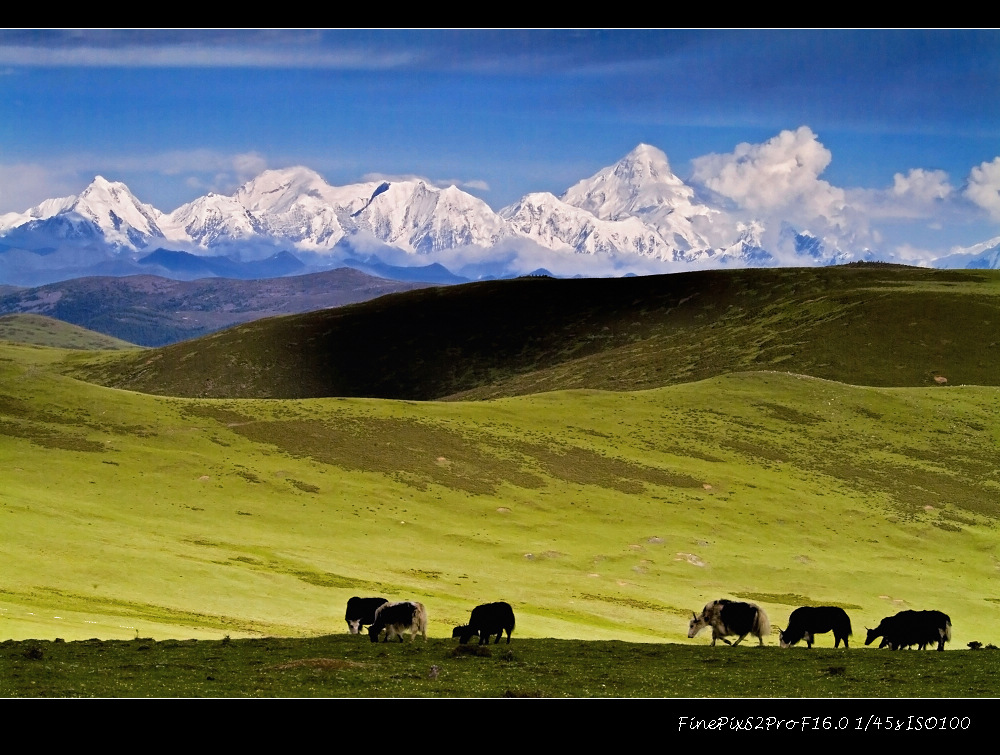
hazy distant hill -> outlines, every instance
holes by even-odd
[[[289,252],[280,252],[262,260],[246,262],[239,262],[223,256],[201,256],[179,251],[173,251],[161,248],[137,260],[136,265],[146,267],[148,272],[159,275],[161,270],[165,277],[182,280],[190,280],[215,276],[227,278],[244,279],[253,279],[279,277],[307,272],[302,262]]]
[[[93,366],[79,365],[76,374],[106,385],[166,395],[218,397],[283,397],[358,396],[405,399],[482,398],[573,388],[628,390],[652,388],[741,371],[776,370],[871,386],[1000,385],[1000,342],[995,333],[1000,317],[1000,272],[939,270],[882,265],[850,265],[841,267],[710,271],[634,278],[561,280],[539,277],[416,290],[342,308],[254,322],[207,337]]]
[[[298,313],[363,301],[389,293],[415,289],[431,284],[384,280],[347,267],[326,272],[261,280],[240,280],[217,278],[181,281],[153,276],[103,277],[80,278],[33,288],[0,291],[0,313],[32,313],[45,315],[144,346],[159,346],[195,337],[237,324],[272,315]]]

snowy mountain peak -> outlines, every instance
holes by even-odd
[[[562,197],[563,202],[586,210],[601,220],[620,220],[634,216],[654,228],[663,240],[676,248],[685,251],[708,248],[710,244],[691,222],[702,223],[716,211],[694,202],[695,192],[672,172],[667,157],[661,150],[646,144],[640,144],[620,160],[572,187]]]
[[[591,177],[578,182],[563,195],[562,201],[587,210],[601,219],[613,220],[642,211],[649,213],[662,209],[670,210],[690,205],[694,195],[694,190],[687,186],[671,171],[668,159],[661,150],[646,144],[640,144],[616,163],[603,169]]]
[[[282,208],[287,208],[304,197],[320,199],[332,188],[318,173],[302,166],[295,166],[284,169],[266,170],[240,187],[234,196],[235,200],[252,212]]]
[[[144,207],[152,214],[157,212],[153,208],[144,205],[135,197],[124,183],[109,181],[98,174],[78,197],[75,203],[76,208],[89,207],[99,212],[108,209]]]
[[[102,176],[97,175],[78,197],[78,201],[102,201],[111,204],[140,204],[126,185],[121,182],[109,181]]]
[[[233,198],[214,193],[210,193],[176,209],[162,219],[160,225],[167,237],[173,240],[191,240],[204,248],[226,240],[241,240],[267,234],[263,224]]]
[[[104,234],[107,241],[118,246],[134,248],[144,247],[151,237],[164,237],[157,223],[163,216],[160,211],[139,201],[124,183],[109,181],[99,174],[64,212],[71,211],[94,223]]]
[[[678,184],[683,183],[672,172],[667,156],[662,150],[645,143],[641,143],[630,152],[616,164],[616,170],[621,175],[628,175],[630,180],[634,183],[663,179]]]
[[[370,200],[352,216],[360,226],[369,230],[375,238],[411,253],[425,254],[463,246],[491,247],[506,235],[503,220],[485,202],[453,186],[440,190],[421,179],[381,183],[372,193]]]

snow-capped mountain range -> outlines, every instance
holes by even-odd
[[[481,200],[453,186],[441,189],[421,180],[377,181],[334,187],[305,166],[265,171],[229,196],[207,194],[167,214],[138,200],[125,185],[99,176],[78,196],[48,200],[25,212],[0,215],[0,282],[33,283],[86,274],[125,274],[138,271],[137,266],[150,252],[161,249],[250,261],[289,251],[304,263],[300,272],[364,260],[384,265],[415,267],[437,264],[468,278],[524,274],[543,268],[558,275],[613,275],[675,271],[697,267],[831,264],[878,257],[869,250],[834,249],[807,232],[784,226],[779,233],[792,255],[779,256],[762,244],[764,228],[760,222],[736,222],[724,209],[699,200],[695,191],[673,173],[665,153],[642,143],[621,160],[569,188],[561,197],[536,192],[497,212]],[[996,266],[996,238],[968,258],[982,266]]]

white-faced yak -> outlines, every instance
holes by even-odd
[[[386,633],[384,643],[395,637],[399,637],[399,642],[403,642],[403,635],[408,633],[412,642],[417,634],[421,634],[426,642],[427,636],[427,613],[422,603],[412,601],[385,603],[376,610],[374,621],[369,628],[369,636],[372,643],[378,642],[379,636],[384,629]]]
[[[346,609],[345,618],[351,634],[359,634],[365,626],[371,625],[374,621],[375,612],[382,605],[388,602],[386,598],[376,597],[369,597],[363,598],[355,596],[349,599]]]
[[[758,637],[760,645],[763,646],[763,636],[770,633],[770,624],[766,613],[756,604],[722,599],[708,603],[699,616],[694,614],[689,626],[688,638],[693,638],[705,627],[712,626],[712,646],[720,638],[727,644],[736,646],[748,633]],[[738,634],[738,639],[732,643],[724,637]]]

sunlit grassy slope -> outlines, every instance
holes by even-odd
[[[90,350],[98,349],[109,350],[136,348],[134,344],[45,316],[34,314],[15,314],[0,316],[0,340],[69,349]]]
[[[656,388],[740,371],[783,370],[858,385],[883,386],[933,386],[942,379],[952,384],[1000,385],[1000,271],[934,270],[893,266],[846,266],[833,268],[712,271],[635,278],[564,280],[533,278],[424,289],[341,308],[260,321],[153,351],[73,360],[74,375],[106,385],[172,396],[232,398],[293,398],[351,396],[425,400],[448,398],[481,399],[577,388],[623,390]]]
[[[367,399],[217,400],[158,397],[93,385],[60,375],[66,352],[1,344],[0,366],[0,636],[11,638],[215,637],[272,634],[299,636],[344,631],[343,608],[350,595],[376,594],[426,603],[432,636],[443,637],[478,603],[505,599],[515,606],[518,636],[684,642],[691,611],[720,596],[760,601],[778,626],[798,604],[838,604],[849,610],[859,646],[867,626],[904,607],[941,609],[952,615],[955,648],[971,640],[999,643],[1000,388],[948,385],[917,388],[861,387],[783,372],[737,372],[641,392],[563,391],[482,402],[417,402]],[[929,359],[918,369],[953,371]],[[966,360],[990,364],[979,350]]]

